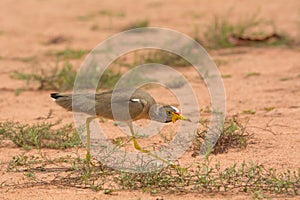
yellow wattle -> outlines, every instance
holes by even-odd
[[[172,121],[173,123],[177,121],[178,119],[178,115],[177,114],[173,114],[172,119]]]

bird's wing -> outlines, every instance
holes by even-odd
[[[112,93],[101,93],[96,95],[95,98],[96,102],[95,109],[98,116],[102,116],[103,117],[120,121],[130,121],[135,120],[140,118],[140,115],[143,115],[144,113],[145,101],[133,95],[131,96],[129,95],[124,91],[121,92],[117,92],[112,95]],[[146,114],[148,115],[148,113],[145,113]]]
[[[132,94],[128,94],[128,90],[117,90],[114,94],[110,91],[101,93],[93,94],[86,93],[82,94],[60,94],[54,93],[50,95],[56,102],[58,104],[67,110],[71,110],[77,112],[81,112],[89,114],[103,117],[120,121],[131,121],[143,118],[150,118],[148,113],[150,106],[154,104],[155,100],[147,92],[140,90],[135,90]]]

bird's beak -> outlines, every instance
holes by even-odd
[[[183,120],[191,122],[191,120],[185,116],[179,113],[174,112],[172,117],[172,121],[173,123],[177,121],[178,120]]]

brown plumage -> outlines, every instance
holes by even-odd
[[[112,103],[112,91],[100,93],[92,94],[74,94],[76,95],[68,94],[61,94],[55,93],[51,94],[51,97],[56,100],[54,101],[59,105],[69,111],[81,112],[106,118],[121,121],[133,121],[144,118],[145,119],[149,119],[149,113],[150,107],[156,104],[156,103],[152,96],[148,93],[144,91],[139,89],[134,91],[134,93],[130,96],[128,95],[126,90],[118,90],[114,92],[114,98]],[[113,106],[117,115],[115,119],[113,115],[112,108]],[[126,113],[126,109],[129,109],[130,116],[121,114]],[[72,109],[72,98],[76,99]]]
[[[173,122],[179,119],[189,121],[189,119],[179,113],[179,110],[173,106],[164,106],[157,104],[153,97],[145,91],[140,89],[132,90],[120,89],[118,90],[93,94],[66,94],[52,93],[51,96],[57,104],[69,111],[82,112],[91,115],[91,117],[87,119],[87,143],[88,153],[87,158],[90,159],[90,141],[89,124],[91,120],[97,117],[102,117],[119,121],[127,122],[132,134],[134,145],[136,149],[142,152],[147,153],[159,159],[164,160],[156,156],[150,152],[144,149],[137,143],[132,125],[132,121],[143,119],[149,119],[164,123]]]

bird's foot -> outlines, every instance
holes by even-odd
[[[144,153],[149,153],[149,151],[141,147],[138,143],[135,137],[131,138],[133,139],[133,141],[135,149],[136,149],[141,152]]]
[[[143,148],[139,145],[136,139],[136,137],[132,137],[132,138],[134,145],[135,149],[136,149],[141,152],[144,153],[146,153],[151,156],[159,160],[160,160],[170,166],[177,170],[181,170],[182,172],[183,167],[182,169],[179,165],[169,161],[155,154],[150,151]]]
[[[91,166],[95,166],[92,162],[92,160],[91,162],[92,157],[90,153],[91,152],[87,152],[85,161],[88,168]]]

